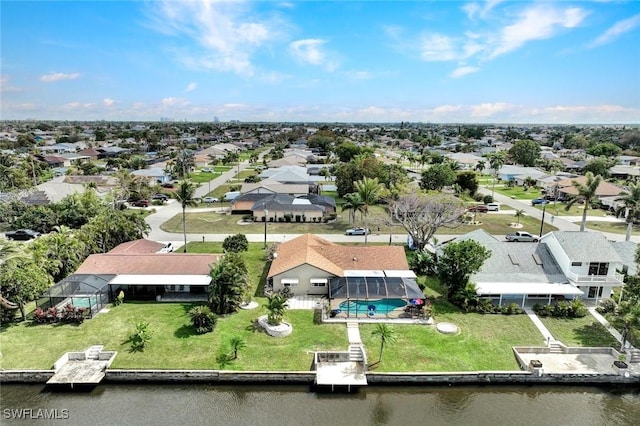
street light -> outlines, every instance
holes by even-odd
[[[268,248],[267,247],[267,226],[268,214],[268,210],[266,209],[264,209],[264,249]]]

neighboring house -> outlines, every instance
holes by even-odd
[[[98,159],[117,157],[121,155],[130,153],[132,151],[127,148],[123,148],[116,146],[112,146],[108,147],[101,147],[96,149],[98,152]]]
[[[355,280],[380,279],[379,284],[384,286],[384,278],[406,278],[407,282],[415,279],[415,275],[409,269],[404,250],[401,246],[351,246],[339,245],[311,234],[306,234],[279,245],[274,259],[271,264],[267,277],[269,289],[277,292],[288,288],[294,293],[300,295],[321,295],[325,296],[329,294],[329,280],[348,277]],[[363,285],[360,299],[373,298],[380,298],[380,294],[366,294]]]
[[[630,241],[613,241],[611,243],[613,247],[621,258],[622,262],[621,272],[633,276],[638,273],[638,266],[635,259],[635,256],[638,245],[637,243]]]
[[[582,185],[586,185],[587,180],[585,176],[579,176],[575,178],[561,180],[557,182],[558,191],[560,198],[569,198],[578,194],[578,191],[573,184],[574,181],[581,183]],[[623,193],[624,189],[608,182],[603,179],[596,190],[596,197],[599,198],[616,196]]]
[[[618,165],[635,166],[640,166],[640,157],[637,156],[621,155],[618,158]]]
[[[488,162],[483,158],[474,154],[468,153],[450,153],[445,156],[451,160],[459,164],[463,170],[473,170],[479,162],[484,161],[486,169],[488,166]]]
[[[163,183],[169,182],[172,178],[170,173],[166,172],[164,169],[155,167],[155,168],[142,169],[134,171],[131,174],[134,176],[138,176],[144,178],[148,180],[150,184]]]
[[[49,153],[59,154],[66,153],[75,153],[77,149],[76,145],[64,143],[56,143],[56,144],[41,146],[37,148],[42,154]]]
[[[612,167],[609,171],[611,178],[624,180],[628,179],[632,179],[637,180],[640,176],[640,166],[628,165],[618,165]]]
[[[506,166],[502,166],[498,172],[498,176],[501,180],[506,181],[514,181],[518,185],[522,185],[527,177],[530,177],[537,181],[542,178],[548,176],[545,172],[531,167],[525,167],[509,165],[504,165]]]
[[[459,237],[453,241],[473,239],[491,251],[491,255],[483,265],[480,271],[472,275],[470,281],[476,284],[477,294],[483,298],[488,298],[500,305],[515,303],[521,306],[536,303],[551,303],[556,300],[571,299],[586,299],[596,302],[601,299],[611,297],[612,290],[623,285],[622,276],[615,270],[622,267],[622,260],[612,245],[603,234],[594,232],[552,232],[544,235],[539,243],[512,243],[498,240],[483,230],[477,230]]]
[[[270,178],[256,183],[244,183],[241,188],[241,194],[261,193],[284,194],[298,196],[307,195],[309,192],[309,184],[291,184],[281,183],[274,179]]]
[[[294,222],[320,222],[325,215],[325,208],[319,205],[312,204],[310,200],[305,198],[300,198],[289,195],[281,194],[272,194],[264,198],[257,200],[251,208],[254,220],[265,221],[265,219],[272,222],[278,221],[279,222],[287,221]]]
[[[622,268],[622,259],[611,243],[602,233],[596,232],[563,231],[548,233],[541,238],[540,244],[546,245],[557,263],[567,278],[570,284],[580,289],[584,294],[584,298],[597,301],[602,298],[610,298],[614,287],[623,287],[623,276],[616,270]]]
[[[229,152],[235,153],[240,151],[240,148],[235,145],[228,143],[220,143],[216,144],[197,153],[200,156],[205,155],[213,159],[221,159],[225,157]]]

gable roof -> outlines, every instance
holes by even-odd
[[[308,199],[295,197],[291,195],[279,194],[271,194],[266,197],[256,200],[250,211],[264,211],[265,209],[275,211],[280,211],[287,210],[287,212],[297,212],[320,211],[324,212],[324,208],[318,205],[312,204]]]
[[[145,239],[140,239],[136,240],[123,243],[117,246],[108,252],[108,254],[147,254],[156,253],[162,249],[165,245],[165,244]]]
[[[599,232],[563,231],[556,231],[549,234],[554,237],[558,242],[571,261],[580,262],[621,262],[622,260],[605,235]],[[542,241],[550,237],[546,235],[542,237]]]
[[[586,185],[587,180],[586,176],[579,176],[575,178],[562,180],[557,182],[560,191],[567,194],[576,195],[578,194],[578,190],[573,185],[573,181]],[[621,188],[608,182],[603,179],[596,190],[596,196],[600,197],[605,196],[614,196],[620,194],[625,191]]]
[[[306,234],[278,245],[277,256],[273,261],[267,277],[272,277],[304,264],[310,265],[339,277],[344,276],[344,270],[405,270],[409,268],[403,247],[397,246],[349,246],[339,245],[311,234]]]
[[[109,253],[90,255],[74,273],[78,274],[153,275],[208,275],[213,264],[219,259],[221,255],[203,254],[182,254],[170,253],[152,254]]]

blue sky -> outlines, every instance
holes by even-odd
[[[136,120],[158,120],[162,117],[193,121],[210,120],[273,121],[541,123],[640,123],[640,4],[637,0],[559,1],[520,1],[498,0],[454,1],[101,1],[4,1],[0,4],[1,28],[1,119]]]

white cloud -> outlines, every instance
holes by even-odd
[[[9,85],[10,79],[11,78],[7,75],[0,75],[0,93],[15,93],[24,91],[21,88],[12,86]]]
[[[514,109],[514,106],[506,103],[484,103],[477,105],[471,106],[470,116],[473,118],[484,117],[482,118],[492,117],[497,115]]]
[[[423,60],[428,61],[450,61],[460,59],[460,54],[457,50],[456,42],[453,38],[439,34],[427,34],[422,37],[420,44],[420,55]]]
[[[484,6],[481,6],[478,2],[467,3],[462,6],[462,10],[467,13],[468,18],[472,20],[478,15],[481,18],[486,18],[493,8],[506,0],[487,0],[484,2]]]
[[[193,82],[190,82],[185,89],[185,92],[190,92],[194,91],[197,87],[197,83]]]
[[[188,66],[247,75],[253,75],[254,71],[251,59],[254,50],[275,38],[278,33],[278,23],[259,19],[250,14],[249,3],[242,1],[229,2],[225,1],[199,0],[180,2],[172,0],[166,0],[149,3],[153,9],[150,13],[151,25],[155,30],[170,36],[187,37],[195,41],[202,51],[183,51],[177,55]]]
[[[563,28],[573,28],[579,25],[589,13],[580,8],[572,7],[561,10],[546,4],[541,4],[528,8],[521,13],[519,19],[512,24],[505,27],[501,30],[492,52],[491,51],[490,58],[494,58],[498,56],[515,50],[521,47],[529,41],[547,39],[553,37]]]
[[[589,47],[595,47],[606,44],[611,42],[617,38],[621,35],[633,30],[640,25],[640,14],[637,14],[631,17],[617,22],[597,38],[589,44]]]
[[[329,71],[333,71],[338,68],[338,63],[333,56],[322,47],[326,44],[326,40],[316,39],[304,39],[302,40],[297,40],[289,44],[289,48],[291,53],[296,59],[309,64],[324,67]]]
[[[60,81],[65,80],[72,80],[76,79],[80,77],[80,73],[50,73],[41,76],[40,81],[48,83]]]
[[[480,68],[479,67],[469,66],[460,66],[450,74],[450,77],[455,78],[459,78],[476,72],[480,70]]]
[[[186,100],[174,97],[166,97],[168,98],[163,98],[161,101],[161,105],[164,107],[183,107],[187,106],[191,103],[190,102]]]
[[[109,98],[105,98],[104,100],[103,98],[103,104],[104,106],[109,107],[113,106],[115,102],[114,100]]]

